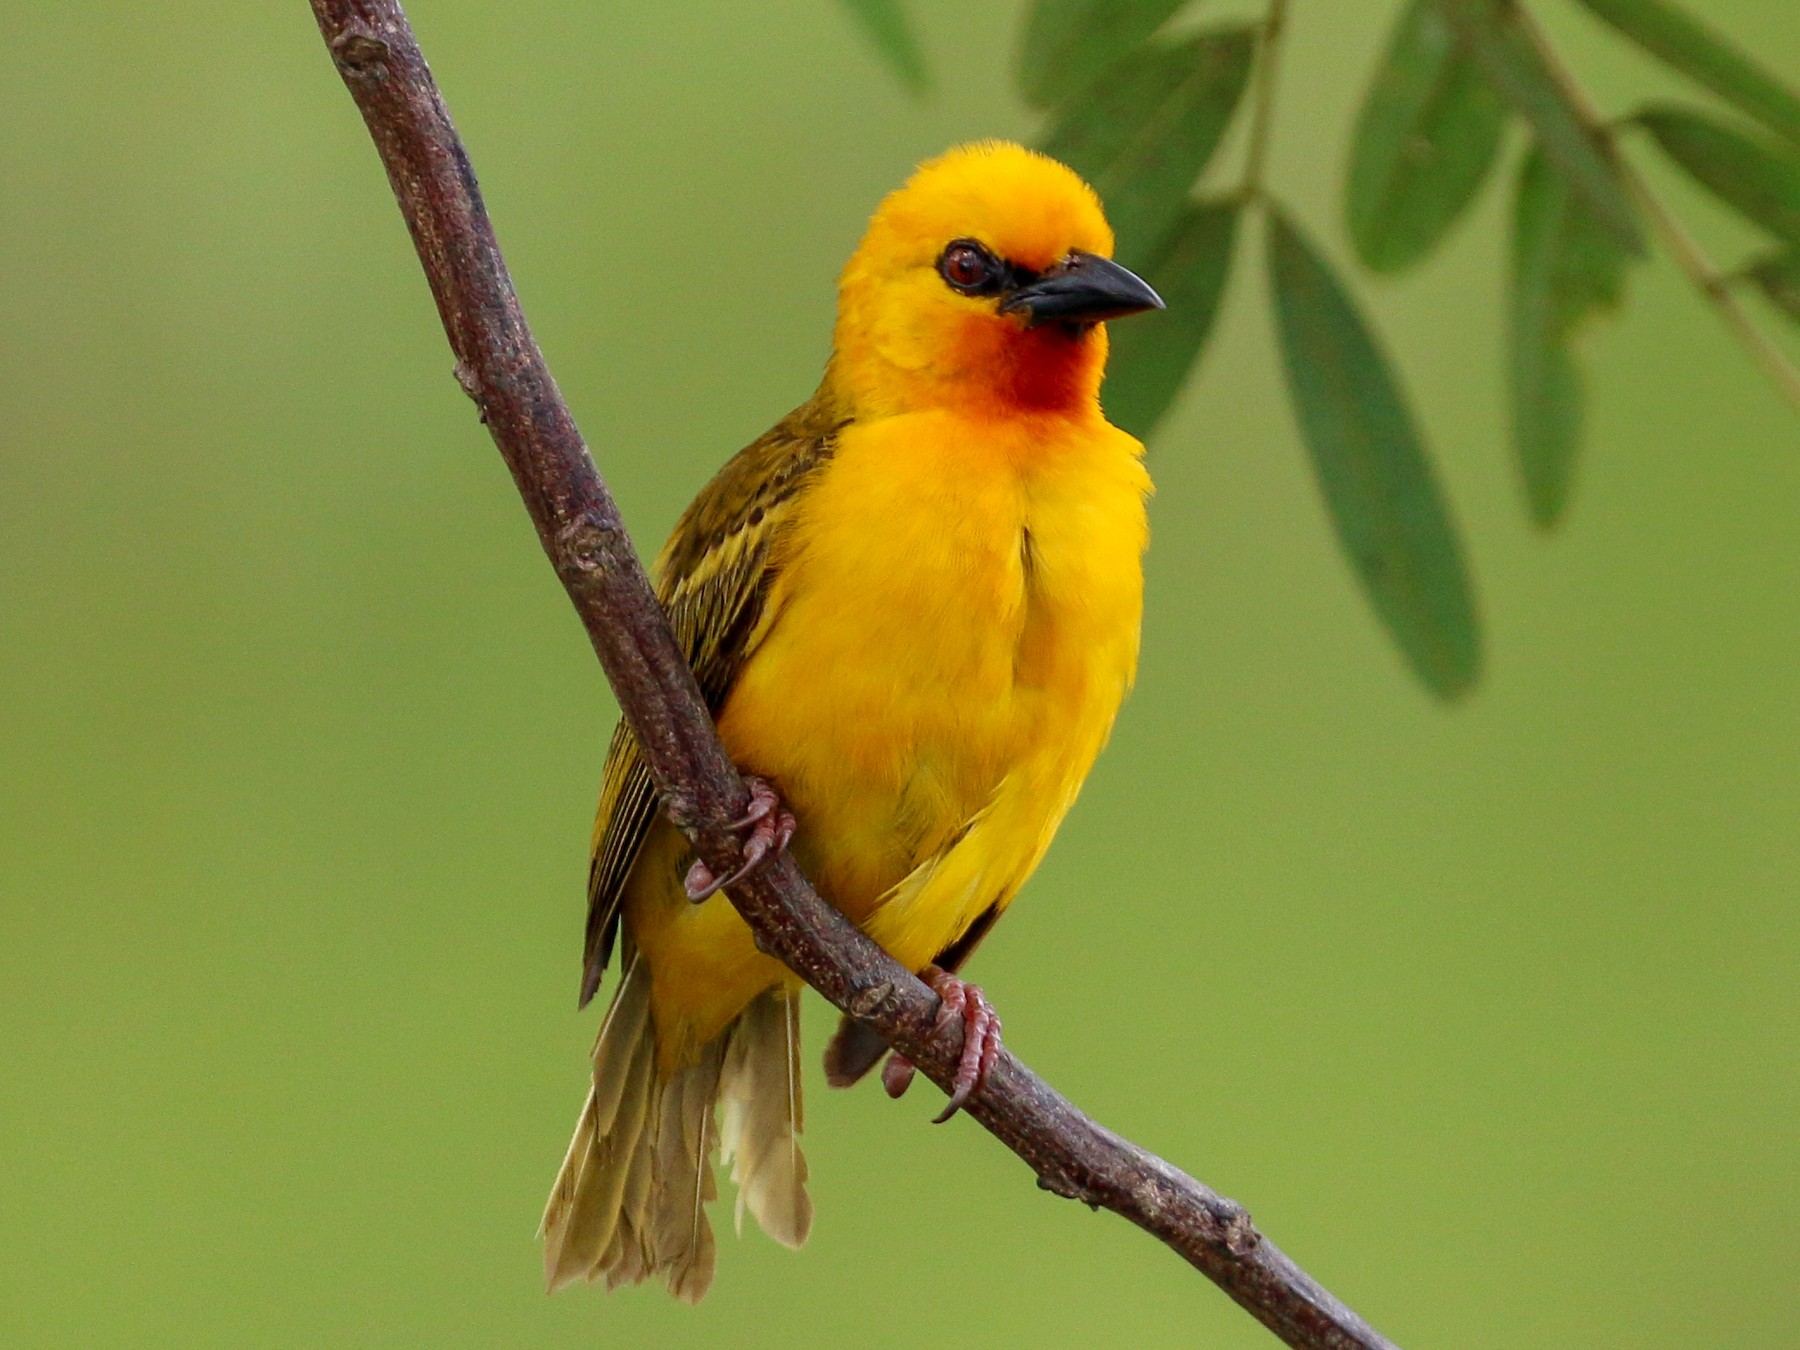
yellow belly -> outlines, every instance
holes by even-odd
[[[820,892],[910,968],[920,969],[991,905],[1006,903],[1038,861],[1105,739],[1136,665],[1147,484],[1136,442],[1097,420],[987,423],[926,412],[848,428],[824,479],[810,491],[776,561],[779,572],[754,649],[718,719],[722,738],[737,764],[776,783],[798,819],[795,855]],[[664,825],[652,833],[626,892],[626,919],[651,970],[659,1036],[672,1056],[708,1040],[755,995],[786,977],[783,968],[756,951],[748,931],[723,896],[693,906],[678,888],[685,857],[678,836]]]

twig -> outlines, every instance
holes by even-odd
[[[1265,18],[1258,31],[1252,98],[1252,118],[1240,196],[1246,205],[1258,203],[1263,198],[1266,167],[1272,141],[1275,94],[1281,46],[1286,31],[1288,0],[1270,0]]]
[[[748,806],[747,789],[726,755],[604,484],[528,330],[483,205],[472,169],[401,9],[393,0],[310,0],[320,29],[377,146],[437,303],[462,382],[508,463],[546,551],[579,613],[670,814],[717,875],[738,863],[738,839],[728,824]],[[1122,1215],[1165,1242],[1293,1347],[1368,1350],[1391,1345],[1260,1235],[1243,1208],[1087,1118],[1010,1054],[1004,1053],[966,1110],[1032,1167],[1043,1188]],[[937,996],[821,899],[786,854],[730,893],[759,942],[839,1008],[867,1021],[943,1088],[953,1081],[962,1029],[934,1030]]]
[[[1788,403],[1800,412],[1800,370],[1750,315],[1726,278],[1623,150],[1617,128],[1603,116],[1563,61],[1525,4],[1515,8],[1519,23],[1534,45],[1544,65],[1590,133],[1609,149],[1625,184],[1649,218],[1652,227],[1684,275],[1713,308]]]
[[[1730,289],[1729,278],[1715,265],[1672,211],[1651,189],[1639,170],[1621,153],[1617,156],[1627,183],[1646,212],[1656,232],[1686,277],[1718,311],[1723,320],[1795,411],[1800,411],[1800,372],[1770,336],[1753,320],[1736,293]]]

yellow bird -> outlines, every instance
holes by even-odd
[[[1038,864],[1108,735],[1138,660],[1148,481],[1140,442],[1106,422],[1099,403],[1109,320],[1162,305],[1150,286],[1110,259],[1114,239],[1094,192],[1064,165],[1016,145],[986,141],[929,161],[881,204],[841,277],[833,353],[816,394],[724,466],[684,514],[653,568],[659,594],[735,763],[755,779],[747,857],[767,856],[787,843],[818,891],[908,968],[923,973],[968,1031],[953,1110],[977,1085],[998,1047],[998,1021],[976,988],[953,975]],[[665,817],[632,737],[622,724],[612,740],[594,834],[582,1000],[590,999],[616,944],[623,972],[593,1051],[593,1083],[545,1213],[542,1233],[548,1286],[604,1278],[609,1288],[659,1275],[677,1297],[698,1301],[713,1278],[713,1151],[730,1161],[739,1201],[777,1241],[802,1246],[812,1220],[802,1153],[796,977],[758,950],[746,925]],[[870,1069],[886,1049],[868,1028],[847,1020],[825,1055],[828,1080],[844,1086]],[[897,1056],[884,1076],[896,1096],[911,1073]]]

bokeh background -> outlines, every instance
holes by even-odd
[[[433,309],[369,143],[300,0],[11,7],[0,67],[0,1340],[8,1346],[1273,1345],[1216,1290],[1127,1225],[1041,1195],[1022,1166],[966,1120],[931,1130],[932,1094],[827,1093],[813,1068],[828,1018],[808,1008],[809,1142],[819,1220],[805,1254],[725,1236],[713,1295],[692,1311],[653,1289],[543,1297],[533,1227],[578,1106],[595,1015],[574,1012],[587,829],[613,703],[491,446],[455,383]],[[1245,1202],[1278,1242],[1406,1346],[1791,1346],[1800,1316],[1800,1052],[1795,973],[1800,954],[1800,428],[1666,261],[1636,273],[1628,311],[1592,342],[1592,429],[1573,516],[1553,538],[1530,529],[1506,455],[1500,345],[1506,192],[1493,183],[1448,247],[1414,278],[1360,289],[1405,371],[1468,544],[1488,631],[1485,681],[1462,707],[1435,705],[1405,673],[1339,559],[1284,402],[1255,249],[1244,255],[1207,364],[1160,435],[1143,672],[1110,748],[1037,879],[977,963],[1020,1053],[1096,1115]],[[810,391],[826,352],[834,275],[875,201],[919,159],[961,138],[1039,130],[1010,89],[1016,6],[914,5],[937,89],[911,100],[831,0],[657,6],[590,0],[416,0],[412,15],[476,161],[530,315],[642,546],[653,546],[712,468]],[[1272,177],[1340,261],[1339,189],[1350,120],[1394,5],[1299,4],[1283,73]],[[1675,86],[1585,19],[1547,1],[1537,8],[1606,107]],[[1800,79],[1800,11],[1785,0],[1709,0],[1705,13],[1791,80]],[[1743,243],[1703,201],[1668,187],[1709,243]]]

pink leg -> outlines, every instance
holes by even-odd
[[[796,828],[795,817],[785,809],[777,792],[767,780],[747,774],[745,780],[751,795],[750,805],[744,817],[732,823],[731,828],[749,831],[742,848],[742,863],[736,870],[724,878],[717,878],[702,860],[696,859],[685,876],[685,888],[690,900],[697,903],[738,882],[781,852],[792,839]]]
[[[965,982],[935,966],[927,966],[920,976],[941,998],[936,1027],[942,1031],[954,1018],[963,1020],[964,1038],[956,1077],[947,1107],[933,1121],[940,1124],[951,1118],[983,1084],[1001,1049],[1001,1021],[978,986]],[[891,1054],[882,1072],[883,1086],[891,1097],[900,1097],[909,1087],[916,1069],[910,1060],[897,1052]]]

